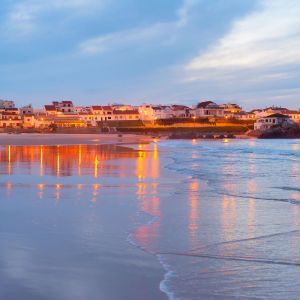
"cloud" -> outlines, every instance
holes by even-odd
[[[39,19],[42,15],[50,13],[64,12],[70,14],[79,14],[88,13],[89,11],[93,11],[93,9],[102,7],[104,4],[103,0],[98,1],[96,0],[53,0],[49,1],[45,0],[22,0],[16,2],[11,8],[8,13],[4,26],[6,31],[10,34],[21,36],[26,36],[36,31],[39,27]]]
[[[81,52],[87,54],[97,54],[122,47],[132,45],[143,46],[143,44],[137,44],[148,41],[159,40],[162,45],[170,45],[174,39],[178,31],[179,30],[187,25],[189,20],[189,14],[192,7],[198,4],[200,0],[184,0],[182,4],[176,13],[177,19],[172,22],[157,22],[147,26],[132,28],[127,30],[119,31],[95,37],[82,42],[79,46]]]
[[[205,52],[192,59],[185,67],[191,78],[195,80],[200,79],[203,74],[209,75],[207,71],[214,76],[219,72],[237,72],[240,70],[248,70],[258,68],[271,68],[295,64],[299,64],[300,58],[300,2],[297,0],[262,0],[256,10],[244,18],[233,23],[231,30],[214,45]]]
[[[88,54],[96,54],[126,46],[132,45],[138,42],[149,41],[163,36],[173,28],[169,24],[157,23],[151,26],[142,28],[137,28],[121,31],[114,33],[104,35],[94,38],[85,41],[80,44],[80,48],[81,52]],[[139,45],[142,46],[142,44]]]

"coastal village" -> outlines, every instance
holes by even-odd
[[[201,101],[192,107],[181,105],[155,105],[145,104],[137,106],[119,104],[105,105],[77,106],[71,101],[55,101],[46,105],[42,108],[36,108],[31,105],[21,107],[17,107],[13,101],[4,100],[0,100],[0,130],[3,132],[22,129],[28,132],[35,130],[46,131],[53,131],[58,129],[77,128],[100,128],[109,132],[113,132],[116,128],[163,127],[169,126],[193,127],[226,125],[243,125],[247,124],[251,129],[258,130],[267,130],[275,126],[287,124],[300,124],[300,110],[293,110],[282,107],[269,107],[261,109],[255,109],[249,112],[244,111],[242,107],[235,103],[218,104],[213,101]]]

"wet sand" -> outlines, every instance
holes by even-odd
[[[84,145],[107,144],[126,143],[131,144],[146,143],[150,142],[152,138],[148,136],[142,135],[129,134],[123,135],[121,137],[116,134],[31,134],[33,133],[27,134],[26,133],[20,134],[0,134],[0,145],[77,145],[81,144]]]
[[[98,137],[94,135],[27,135],[1,135],[0,143],[7,146],[0,147],[0,193],[0,232],[1,238],[0,261],[0,298],[8,300],[26,299],[37,300],[80,300],[84,299],[123,300],[166,300],[167,296],[159,290],[159,286],[165,272],[155,256],[141,250],[129,241],[130,232],[137,230],[142,234],[141,239],[147,239],[147,232],[143,232],[145,223],[151,220],[151,216],[144,216],[140,219],[138,212],[140,203],[139,196],[148,197],[141,187],[151,189],[153,184],[157,184],[158,170],[153,171],[153,158],[158,153],[135,151],[127,147],[114,145],[120,140],[115,136],[105,135]],[[149,139],[140,136],[126,135],[126,143],[135,143],[146,150]]]

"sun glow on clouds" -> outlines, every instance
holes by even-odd
[[[210,71],[224,72],[267,67],[275,67],[292,64],[299,64],[300,58],[300,1],[296,0],[262,0],[258,9],[243,19],[236,21],[233,25],[231,30],[205,53],[201,54],[195,58],[186,66],[186,70],[193,74],[190,79],[197,80],[197,72],[205,70]]]

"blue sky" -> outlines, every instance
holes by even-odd
[[[154,0],[150,1],[128,0],[2,0],[0,6],[0,98],[15,100],[19,105],[33,103],[36,107],[53,100],[72,99],[78,104],[127,103],[172,103],[193,104],[203,99],[211,99],[220,102],[238,102],[247,109],[269,105],[280,105],[300,109],[300,0]]]

